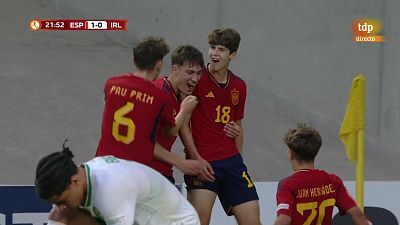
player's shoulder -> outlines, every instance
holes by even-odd
[[[119,180],[122,176],[120,175],[126,174],[126,176],[130,176],[130,174],[141,174],[143,169],[143,165],[134,161],[130,161],[115,157],[110,155],[103,156],[97,157],[85,163],[84,164],[86,168],[87,172],[93,174],[97,176],[101,176],[103,181],[108,179],[115,180]],[[121,179],[120,182],[124,182],[128,180],[125,179]]]
[[[165,79],[168,77],[164,76],[162,76],[160,77],[153,82],[156,86],[160,86],[164,85],[165,81]]]
[[[122,74],[116,75],[109,77],[106,81],[105,86],[107,87],[111,87],[115,85],[115,86],[128,87],[143,86],[142,82],[143,78],[138,77],[134,75],[131,73],[126,73]]]
[[[245,88],[246,87],[246,83],[241,77],[230,70],[228,70],[228,71],[230,75],[231,82],[235,84]]]
[[[138,85],[145,86],[154,86],[154,85],[153,81],[148,80],[142,77],[136,76],[135,74],[131,73],[125,73],[123,74],[117,75],[109,77],[106,82],[108,83],[123,84],[138,86]]]
[[[329,176],[330,179],[338,183],[342,183],[343,181],[339,176],[333,173],[330,173],[326,172]]]
[[[292,175],[290,175],[281,179],[278,183],[278,188],[277,186],[278,191],[282,190],[285,186],[286,188],[292,186],[294,177],[293,173]]]
[[[314,171],[317,173],[316,176],[317,177],[323,178],[324,177],[328,178],[329,180],[336,183],[341,182],[342,182],[342,179],[337,175],[333,173],[327,172],[329,171],[321,170],[318,169]]]
[[[134,79],[135,76],[131,73],[122,73],[124,74],[120,74],[109,77],[106,82],[108,83],[109,82],[116,82],[122,80]]]
[[[231,70],[228,70],[229,73],[231,77],[231,79],[237,81],[237,82],[241,82],[245,83],[245,81],[236,73]]]
[[[158,79],[153,82],[156,87],[164,92],[170,92],[172,88],[171,84],[168,82],[170,81],[168,81],[166,76],[164,76]]]

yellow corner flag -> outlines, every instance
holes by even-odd
[[[356,159],[357,142],[360,142],[362,140],[357,140],[357,132],[364,129],[365,125],[365,77],[361,74],[359,74],[353,79],[346,111],[344,117],[339,133],[339,136],[345,147],[347,156],[353,163]]]
[[[364,138],[365,116],[365,79],[363,75],[359,74],[353,79],[346,111],[344,117],[339,133],[339,136],[345,147],[348,158],[353,162],[357,159],[356,172],[356,196],[357,204],[363,211],[364,207]]]

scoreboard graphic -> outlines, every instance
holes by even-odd
[[[128,20],[111,19],[103,20],[91,20],[75,19],[65,20],[55,19],[43,20],[37,19],[39,20],[31,20],[29,23],[29,27],[32,31],[47,30],[67,30],[71,31],[76,30],[84,31],[97,30],[112,30],[116,31],[121,30],[127,31],[127,24]]]

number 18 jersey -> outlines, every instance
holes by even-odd
[[[166,103],[166,95],[160,90],[150,81],[132,74],[124,74],[126,75],[116,76],[111,78],[106,82],[105,89],[105,102],[102,125],[101,137],[96,154],[96,156],[113,155],[119,158],[136,161],[142,163],[147,164],[152,160],[157,133],[157,128],[159,123],[165,125],[174,126],[175,124],[172,107]]]
[[[199,153],[205,160],[210,161],[225,159],[239,153],[234,139],[227,137],[223,130],[225,125],[231,121],[237,121],[243,119],[246,97],[246,85],[244,81],[230,71],[228,71],[228,77],[225,85],[223,88],[212,76],[207,69],[202,74],[200,79],[197,84],[193,94],[197,96],[199,103],[192,114],[191,119],[191,128],[194,142]]]

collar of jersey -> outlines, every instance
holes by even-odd
[[[90,167],[86,164],[84,164],[84,166],[86,173],[86,179],[87,185],[86,198],[84,207],[89,207],[91,204],[92,199],[90,198],[92,198],[91,194],[92,196],[92,186],[90,176],[91,178],[90,173]]]
[[[293,171],[293,173],[302,172],[314,171],[316,169],[300,169]]]
[[[168,79],[168,77],[163,77],[163,78],[165,82],[168,86],[170,90],[168,91],[171,91],[173,94],[175,98],[179,103],[180,99],[175,92],[171,83]]]
[[[212,81],[220,88],[227,88],[230,82],[231,74],[231,72],[228,68],[227,72],[228,72],[227,76],[227,80],[225,86],[226,87],[221,87],[218,82],[213,76],[209,70],[209,67],[210,63],[209,62],[206,66],[206,69],[209,76]]]

